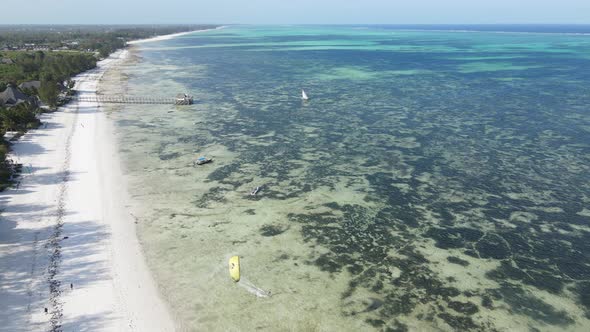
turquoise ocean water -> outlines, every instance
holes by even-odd
[[[142,244],[163,293],[183,327],[188,330],[344,331],[375,330],[555,330],[587,331],[590,326],[590,35],[554,33],[423,31],[384,26],[329,27],[315,26],[236,26],[139,46],[134,61],[121,69],[128,95],[170,96],[187,91],[196,97],[193,106],[133,105],[113,109],[130,188],[140,208],[136,211]],[[235,285],[228,276],[227,259],[234,254],[241,256],[243,281]],[[212,156],[214,163],[196,167],[191,164],[200,155]],[[303,87],[311,98],[307,103],[299,98]],[[248,194],[256,185],[262,187],[257,197]]]

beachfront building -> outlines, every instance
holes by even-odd
[[[20,90],[24,91],[28,89],[29,90],[36,90],[38,91],[40,89],[41,83],[40,81],[28,81],[22,83],[18,86]]]
[[[0,93],[0,106],[7,107],[11,107],[19,104],[25,102],[29,102],[36,103],[36,99],[28,96],[23,93],[11,84],[9,84],[6,89],[6,90]]]
[[[178,94],[176,97],[175,104],[178,105],[189,105],[193,104],[193,97],[189,95],[185,94]]]

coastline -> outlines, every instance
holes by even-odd
[[[144,39],[140,39],[127,42],[127,46],[141,44],[145,43],[152,42],[167,40],[186,35],[194,33],[204,32],[217,30],[225,28],[225,26],[221,26],[211,29],[196,30],[177,33],[157,36],[149,38]]]
[[[161,299],[136,235],[134,219],[128,209],[129,198],[119,159],[113,125],[96,102],[71,102],[54,113],[42,115],[43,126],[27,133],[13,144],[12,157],[26,166],[18,186],[0,193],[0,197],[4,210],[0,216],[0,303],[5,310],[0,311],[0,321],[5,322],[4,327],[12,331],[113,331],[173,331],[175,326],[167,307]],[[105,72],[116,67],[128,56],[128,50],[120,50],[100,62],[96,68],[75,77],[79,94],[89,97],[97,93],[98,83]]]

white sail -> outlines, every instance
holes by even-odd
[[[302,90],[302,98],[303,100],[307,100],[309,99],[307,95],[303,89]]]

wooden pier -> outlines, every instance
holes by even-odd
[[[189,95],[183,94],[179,94],[176,98],[164,97],[148,97],[126,96],[109,96],[103,95],[83,96],[73,96],[72,100],[83,102],[108,103],[123,104],[158,104],[189,105],[193,104],[193,97]]]

